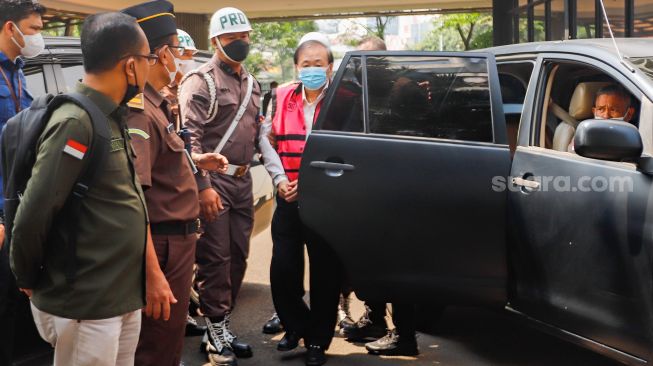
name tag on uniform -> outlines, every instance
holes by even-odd
[[[115,138],[111,140],[110,151],[110,152],[114,152],[122,150],[126,149],[125,148],[125,143],[123,138]]]

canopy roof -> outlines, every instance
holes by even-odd
[[[420,10],[444,12],[480,9],[486,10],[492,6],[492,0],[358,0],[354,1],[348,0],[282,0],[278,1],[262,0],[235,1],[231,0],[225,2],[212,0],[203,0],[183,1],[175,0],[175,12],[202,14],[211,14],[219,8],[227,6],[237,7],[244,11],[251,19],[265,18],[304,17],[331,17],[341,15],[376,14],[390,12],[399,12],[407,10]],[[115,0],[109,1],[87,0],[43,0],[39,2],[52,9],[86,14],[121,9],[136,4],[140,0]]]

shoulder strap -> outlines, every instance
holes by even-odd
[[[186,74],[179,83],[180,87],[178,89],[178,101],[180,96],[179,94],[181,91],[183,83],[192,75],[199,75],[206,81],[209,92],[210,101],[209,108],[207,112],[208,118],[206,122],[213,120],[216,116],[218,111],[217,94],[217,88],[216,83],[210,73],[206,72],[206,73],[196,69]]]
[[[248,78],[247,91],[245,96],[236,115],[230,125],[228,129],[218,145],[215,149],[214,152],[219,154],[222,150],[233,133],[235,129],[245,112],[248,106],[251,99],[253,88],[254,79],[251,74],[248,74]]]
[[[98,173],[103,166],[109,152],[111,133],[105,114],[86,96],[80,93],[74,92],[58,96],[54,99],[62,99],[59,104],[64,101],[69,101],[76,104],[84,109],[89,115],[92,123],[93,131],[93,137],[89,151],[88,160],[86,166],[77,180],[67,201],[62,211],[61,215],[67,217],[63,222],[69,235],[69,241],[66,245],[66,256],[67,260],[66,269],[66,279],[68,283],[74,282],[77,268],[76,257],[78,219],[80,215],[82,201],[86,196],[89,189],[97,177]]]

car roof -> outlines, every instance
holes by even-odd
[[[600,39],[582,39],[525,43],[494,47],[481,50],[492,53],[497,57],[520,54],[534,54],[546,52],[554,52],[573,53],[596,57],[603,59],[613,59],[618,61],[618,55],[611,38],[602,38]],[[635,58],[640,57],[653,57],[653,39],[641,38],[617,38],[615,40],[620,52],[623,56]]]
[[[44,37],[46,48],[72,47],[76,48],[80,47],[80,39],[77,37],[57,37],[48,36]]]

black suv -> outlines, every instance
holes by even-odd
[[[504,309],[527,319],[543,329],[628,364],[644,364],[653,361],[653,101],[653,39],[617,39],[623,58],[617,53],[611,39],[599,39],[511,45],[474,53],[392,52],[355,52],[346,55],[331,86],[313,133],[309,137],[300,168],[300,213],[304,223],[324,238],[340,256],[358,294],[364,299],[432,304],[433,310],[449,304],[482,305]],[[595,120],[592,110],[596,91],[607,85],[619,85],[629,93],[636,113],[631,121]]]

